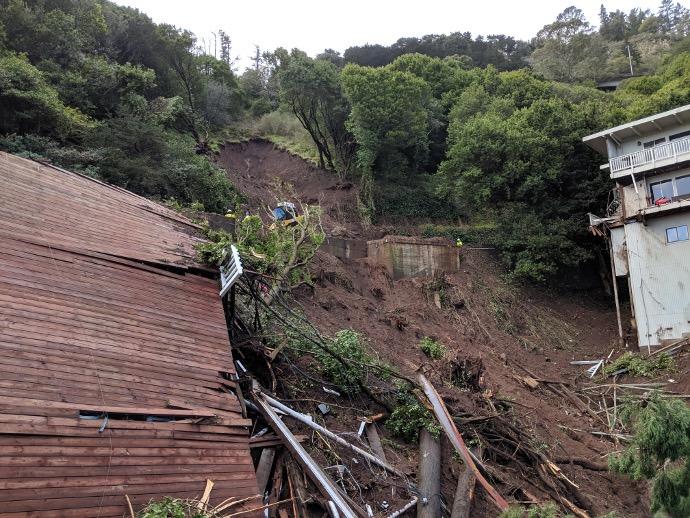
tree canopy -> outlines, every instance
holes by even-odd
[[[222,172],[194,151],[205,147],[209,130],[229,124],[240,114],[244,100],[237,80],[228,62],[205,53],[197,45],[195,35],[168,25],[157,25],[141,12],[105,1],[87,0],[68,2],[53,0],[38,1],[6,0],[0,7],[0,148],[33,157],[40,157],[126,187],[142,194],[163,198],[174,197],[185,203],[202,202],[211,210],[223,210],[233,202],[233,190]]]

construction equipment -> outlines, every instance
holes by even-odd
[[[279,202],[272,212],[275,222],[272,226],[274,229],[276,225],[280,225],[287,227],[296,225],[303,220],[304,216],[298,214],[294,203],[283,201],[284,202]]]

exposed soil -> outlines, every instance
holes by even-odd
[[[487,415],[492,405],[534,439],[531,446],[544,452],[576,484],[595,517],[616,510],[621,517],[648,517],[648,486],[605,471],[593,470],[567,462],[574,457],[605,465],[607,455],[619,448],[613,441],[588,433],[605,428],[566,398],[553,393],[544,381],[532,390],[519,380],[529,373],[538,379],[562,381],[574,388],[585,382],[583,367],[568,364],[572,360],[604,358],[616,345],[616,322],[614,310],[601,297],[565,296],[537,289],[513,286],[503,280],[499,263],[487,250],[462,250],[462,271],[436,278],[391,279],[385,269],[364,259],[344,261],[324,253],[318,253],[313,264],[314,288],[300,290],[295,296],[307,315],[325,335],[350,327],[365,336],[372,352],[411,377],[420,368],[426,372],[455,415]],[[356,187],[343,185],[332,173],[322,171],[261,141],[225,145],[218,159],[235,185],[246,194],[253,211],[272,203],[271,186],[275,177],[292,184],[297,198],[309,203],[320,203],[325,211],[324,227],[328,233],[356,237],[380,235],[381,229],[364,230],[356,220]],[[294,363],[274,364],[275,372],[295,408],[314,414],[317,402],[327,402],[333,411],[323,419],[328,427],[337,432],[357,432],[358,417],[379,412],[380,408],[361,396],[350,398],[329,395],[322,390],[317,374],[310,380],[304,374],[314,372],[307,356]],[[525,500],[525,490],[542,502],[549,501],[538,480],[504,459],[486,461],[511,483],[496,486],[507,499]],[[414,476],[417,460],[416,445],[407,445],[391,437],[384,425],[379,428],[389,461]],[[406,492],[372,482],[360,471],[368,501],[379,510],[385,499],[394,510],[410,498]],[[451,506],[461,465],[444,439],[442,494],[447,507]],[[429,360],[418,347],[419,340],[427,335],[443,343],[449,351],[442,360]],[[483,490],[477,489],[472,516],[494,518],[498,513]],[[328,466],[336,463],[316,447],[312,449],[316,458]],[[479,427],[461,427],[461,431],[469,438]]]
[[[356,189],[352,182],[340,181],[335,174],[323,171],[299,158],[276,148],[272,143],[262,140],[253,139],[245,142],[237,143],[229,143],[223,146],[217,158],[218,164],[225,169],[236,188],[247,197],[249,207],[263,216],[274,207],[278,197],[284,196],[289,197],[291,188],[294,194],[291,201],[306,204],[319,204],[324,211],[322,223],[330,235],[345,237],[360,237],[364,233],[357,216]]]

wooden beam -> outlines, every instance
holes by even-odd
[[[256,472],[257,482],[259,493],[260,495],[264,495],[269,479],[275,456],[275,448],[264,448],[262,451]]]
[[[419,372],[418,379],[424,391],[432,406],[434,414],[444,430],[450,441],[466,463],[482,486],[483,486],[496,505],[501,511],[505,511],[508,507],[508,503],[488,481],[486,480],[477,467],[474,461],[444,403],[435,388],[423,374]]]
[[[387,461],[383,447],[378,433],[376,427],[375,423],[366,423],[365,426],[365,430],[369,444],[372,450],[378,458],[387,463]]]
[[[417,518],[436,518],[441,516],[441,483],[440,479],[441,471],[441,451],[440,440],[423,427],[420,431],[419,464],[418,473],[419,497],[417,505]]]

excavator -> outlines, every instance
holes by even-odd
[[[275,226],[280,225],[287,227],[296,225],[302,221],[304,217],[303,215],[299,215],[295,204],[290,202],[283,201],[278,203],[272,212],[275,222],[272,226],[273,229]]]

